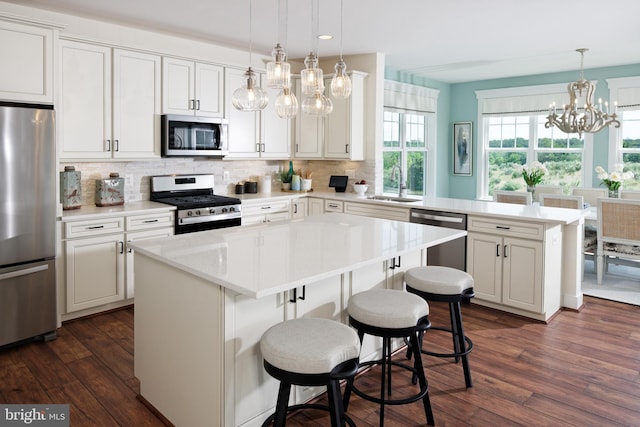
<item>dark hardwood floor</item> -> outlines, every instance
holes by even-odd
[[[465,389],[461,366],[446,360],[423,356],[437,426],[444,426],[640,426],[640,307],[586,297],[582,312],[563,311],[547,325],[473,305],[463,306],[463,313],[467,335],[474,341],[474,349],[470,357],[474,388]],[[47,343],[31,343],[0,350],[0,403],[67,403],[71,405],[71,426],[162,426],[162,422],[136,398],[139,386],[134,376],[133,307],[66,323],[58,332],[58,339]],[[420,402],[386,409],[385,426],[427,425]],[[358,426],[378,426],[378,406],[354,396],[348,411]],[[295,413],[287,424],[294,426],[325,426],[329,423],[326,414],[318,410]],[[408,374],[394,370],[394,394],[398,396],[411,391]],[[450,337],[432,330],[426,335],[425,344],[436,348],[450,343]],[[363,389],[375,390],[378,383],[377,370],[371,370],[358,379]],[[431,321],[440,325],[449,318],[445,306],[435,303],[431,307]]]

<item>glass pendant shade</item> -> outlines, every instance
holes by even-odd
[[[261,88],[256,85],[256,76],[250,66],[244,74],[246,78],[246,86],[243,86],[235,90],[232,95],[232,103],[235,108],[240,111],[258,111],[264,109],[268,103],[268,94]]]
[[[331,92],[332,96],[336,98],[345,99],[349,97],[351,93],[352,89],[352,85],[351,80],[346,72],[346,65],[342,58],[335,64],[335,73],[331,81]]]
[[[267,87],[277,89],[291,86],[290,85],[290,65],[287,61],[286,63],[287,57],[285,52],[278,42],[272,52],[273,61],[268,63],[267,64]]]
[[[277,98],[275,102],[275,107],[277,115],[281,118],[290,118],[294,117],[297,113],[298,107],[298,101],[295,95],[290,91],[289,87],[285,87],[281,93]]]
[[[302,111],[306,114],[312,116],[325,116],[331,113],[333,109],[333,105],[332,101],[321,92],[317,92],[312,95],[305,97],[302,103]]]
[[[313,95],[317,92],[324,92],[324,82],[322,69],[318,68],[318,59],[314,53],[310,52],[305,58],[304,63],[306,68],[302,70],[300,74],[302,93],[306,95]]]

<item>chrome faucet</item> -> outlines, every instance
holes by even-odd
[[[401,197],[406,197],[407,188],[404,182],[403,181],[403,177],[402,170],[398,163],[396,164],[392,167],[391,172],[391,179],[394,181],[398,180],[398,175],[396,174],[399,174],[399,191],[398,196]]]

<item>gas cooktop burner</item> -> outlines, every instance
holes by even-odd
[[[223,206],[237,204],[242,204],[239,199],[230,197],[215,195],[198,195],[196,196],[183,196],[171,197],[156,199],[157,201],[175,206],[181,209],[188,209],[212,207]]]

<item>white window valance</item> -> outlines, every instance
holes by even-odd
[[[549,107],[553,102],[560,108],[564,102],[568,102],[567,84],[559,84],[506,88],[491,90],[482,90],[476,91],[478,102],[479,113],[483,115],[528,114],[543,113],[549,112]]]
[[[389,80],[385,80],[384,93],[384,106],[395,109],[428,112],[436,112],[439,90],[430,88],[402,83]]]
[[[640,109],[640,76],[638,77],[615,78],[606,80],[610,91],[610,103],[617,102],[618,110],[633,109],[635,110]]]

